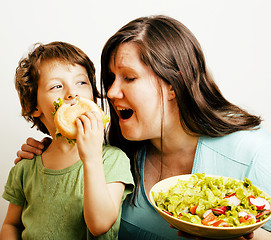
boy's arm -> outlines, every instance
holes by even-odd
[[[94,236],[98,236],[108,231],[112,226],[115,222],[118,216],[122,198],[125,187],[125,184],[118,182],[110,183],[106,184],[105,179],[103,165],[101,160],[100,164],[84,164],[84,214],[85,220],[89,230]]]
[[[118,182],[106,184],[102,155],[103,149],[103,141],[104,137],[102,117],[98,112],[88,112],[79,117],[76,122],[77,126],[77,145],[80,158],[83,162],[84,174],[84,215],[87,226],[90,232],[95,236],[101,235],[110,229],[117,219],[125,186],[123,183]]]
[[[7,214],[2,227],[0,235],[0,240],[7,240],[5,239],[13,240],[21,239],[21,235],[22,223],[21,221],[22,207],[11,203],[9,203],[9,208],[8,206]]]

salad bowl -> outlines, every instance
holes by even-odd
[[[186,175],[181,175],[168,178],[156,183],[151,189],[149,195],[150,202],[159,214],[170,224],[177,229],[195,236],[217,239],[221,239],[237,237],[250,233],[263,226],[268,221],[271,219],[270,201],[271,199],[268,195],[256,187],[247,179],[243,182],[237,179],[213,175],[197,174],[188,174]],[[230,180],[233,184],[233,185],[242,183],[246,187],[246,182],[251,185],[251,191],[257,196],[252,198],[249,191],[245,189],[237,190],[237,195],[234,193],[236,189],[229,189],[231,195],[227,196],[223,193],[225,190],[221,191],[222,198],[221,202],[223,206],[217,207],[211,206],[213,211],[200,209],[197,206],[195,212],[191,213],[191,204],[186,207],[187,202],[191,202],[195,201],[194,205],[198,206],[202,204],[203,200],[201,200],[199,204],[193,197],[198,195],[187,189],[190,185],[192,189],[195,184],[195,179],[193,180],[194,182],[190,184],[191,179],[196,178],[199,176],[198,182],[202,181],[201,185],[204,185],[205,179],[216,179],[222,183],[218,188],[225,183],[227,187]],[[240,194],[245,194],[249,195],[246,201],[251,211],[256,213],[252,221],[249,217],[251,214],[243,215],[245,211],[241,210],[243,202],[236,202],[237,196],[240,198]],[[221,217],[225,215],[218,216],[222,213],[222,209],[226,210],[225,217],[228,221],[227,215],[234,215],[229,211],[234,208],[236,219],[230,216],[232,223],[228,223]],[[174,199],[179,194],[184,195],[184,201],[174,204]],[[211,215],[207,212],[211,212],[214,217],[210,223],[203,224],[204,220],[208,218],[207,215]],[[228,207],[225,199],[231,197],[231,206]],[[179,185],[186,188],[184,193],[183,191],[175,188]],[[250,220],[250,222],[242,223],[241,218]],[[211,199],[212,197],[212,193],[204,193]],[[264,200],[263,204],[258,200]],[[214,194],[219,196],[219,192]],[[236,213],[238,209],[241,213]],[[201,193],[206,190],[200,190]],[[258,206],[252,205],[252,203],[256,204]],[[198,218],[197,214],[202,216]],[[200,189],[205,189],[204,186]],[[266,203],[264,207],[261,206]],[[210,185],[210,183],[205,184]],[[191,195],[187,197],[186,195]]]

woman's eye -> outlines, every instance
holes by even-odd
[[[111,86],[115,80],[115,74],[111,72],[109,72],[108,75],[107,80],[108,78],[107,84],[108,82]]]
[[[135,79],[135,77],[125,77],[125,80],[128,81],[134,81]]]

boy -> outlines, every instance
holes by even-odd
[[[53,138],[52,142],[42,155],[35,156],[32,161],[23,160],[11,169],[5,189],[3,197],[10,202],[7,214],[0,235],[0,239],[117,239],[121,208],[121,204],[127,194],[133,191],[133,182],[128,158],[122,151],[114,147],[103,145],[104,131],[101,116],[96,112],[87,112],[75,120],[78,130],[76,146],[69,144],[64,137]],[[93,64],[83,51],[70,44],[62,42],[53,42],[45,45],[39,45],[24,58],[20,61],[16,71],[16,77],[15,82],[22,106],[22,115],[35,126],[44,133],[54,136],[56,129],[52,115],[54,108],[53,102],[59,98],[68,103],[73,103],[77,96],[91,99],[95,101],[99,95],[95,84],[95,70]]]

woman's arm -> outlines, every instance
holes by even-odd
[[[257,229],[255,232],[254,230],[254,235],[252,239],[255,240],[264,240],[271,239],[271,232],[268,231],[262,228]],[[246,239],[245,237],[244,239]]]
[[[7,214],[2,227],[0,235],[0,240],[7,240],[5,239],[12,240],[21,239],[21,233],[22,225],[21,221],[22,207],[14,204],[10,203],[8,209]]]
[[[28,138],[26,141],[26,143],[21,146],[21,151],[20,149],[17,153],[17,157],[14,162],[16,165],[22,158],[31,159],[34,157],[34,154],[39,155],[49,146],[52,140],[51,138],[47,137],[45,137],[42,141],[38,141],[32,138]]]

